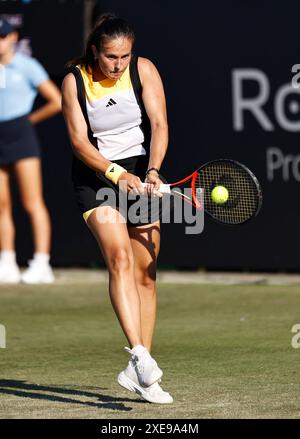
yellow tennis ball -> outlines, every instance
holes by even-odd
[[[228,200],[229,194],[228,190],[223,186],[218,185],[220,186],[215,186],[211,193],[211,198],[214,203],[218,204],[222,204],[224,203]]]

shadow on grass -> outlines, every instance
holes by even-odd
[[[133,408],[124,406],[124,402],[145,403],[142,400],[126,398],[118,398],[94,392],[79,390],[67,388],[71,386],[57,387],[42,385],[32,384],[25,381],[15,380],[2,380],[0,382],[0,394],[14,395],[16,396],[40,400],[68,403],[69,404],[74,404],[98,408],[123,411],[129,412]],[[83,401],[78,399],[65,397],[65,395],[79,397],[97,398],[101,402]],[[52,395],[44,393],[34,393],[34,391],[43,392],[48,392],[62,394],[60,395]]]

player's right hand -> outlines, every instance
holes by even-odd
[[[120,175],[118,182],[118,184],[121,190],[138,194],[144,194],[144,188],[141,181],[139,177],[135,175],[128,172],[125,172]]]

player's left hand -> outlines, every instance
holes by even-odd
[[[157,196],[162,197],[163,195],[159,190],[160,184],[164,183],[160,180],[160,179],[156,171],[150,171],[147,175],[145,179],[145,183],[147,183],[146,191],[148,196]]]

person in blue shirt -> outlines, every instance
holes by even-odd
[[[46,71],[36,59],[15,52],[15,46],[18,40],[18,34],[8,21],[0,18],[0,251],[0,282],[15,283],[21,281],[28,283],[53,283],[54,277],[49,261],[50,255],[51,226],[49,215],[43,199],[42,190],[41,155],[40,149],[34,128],[35,124],[47,119],[60,111],[61,107],[61,98],[60,91],[50,79]],[[15,230],[12,214],[12,199],[10,187],[10,181],[13,174],[17,182],[22,203],[30,218],[34,241],[34,257],[29,263],[29,267],[21,274],[16,262],[15,243]],[[46,100],[46,104],[32,113],[32,107],[38,92]]]

